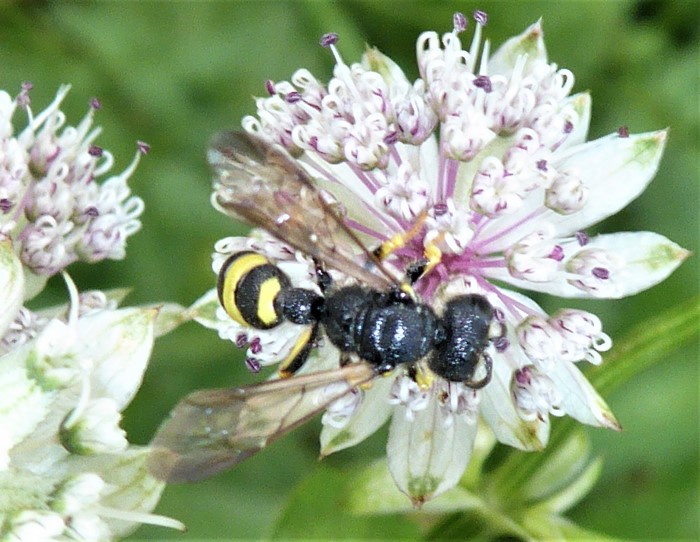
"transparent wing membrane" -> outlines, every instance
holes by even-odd
[[[240,388],[201,390],[190,394],[179,403],[158,431],[152,443],[154,450],[149,465],[154,476],[169,482],[189,482],[203,479],[236,465],[323,411],[327,406],[375,376],[374,369],[360,362],[338,369],[285,379],[275,380]]]
[[[244,132],[231,131],[217,134],[210,145],[208,160],[216,175],[214,201],[223,210],[233,216],[265,230],[307,255],[320,261],[329,268],[340,270],[368,286],[381,290],[399,283],[381,264],[378,258],[366,249],[353,231],[348,228],[329,194],[320,190],[309,175],[280,147]]]

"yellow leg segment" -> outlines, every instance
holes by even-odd
[[[427,211],[423,211],[418,217],[414,224],[406,231],[395,235],[375,249],[373,253],[380,261],[385,259],[395,251],[403,247],[414,237],[419,234],[424,224],[427,217]],[[424,268],[420,274],[422,276],[432,271],[436,265],[440,263],[442,256],[442,252],[437,245],[444,237],[444,232],[439,234],[429,243],[424,247],[424,255],[426,263]]]
[[[423,275],[427,274],[432,271],[437,264],[440,263],[442,256],[442,252],[436,243],[440,241],[444,237],[444,233],[441,233],[432,241],[424,248],[424,255],[427,261],[425,268],[422,274]]]
[[[404,232],[395,235],[390,239],[381,244],[378,248],[373,251],[379,260],[383,260],[396,250],[405,246],[407,242],[417,235],[420,232],[427,217],[427,211],[423,211],[418,217],[416,221],[410,229]]]

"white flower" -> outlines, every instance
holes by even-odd
[[[619,429],[616,418],[576,365],[583,361],[598,364],[611,343],[595,314],[565,308],[551,317],[531,299],[503,285],[570,298],[618,298],[636,293],[662,281],[689,255],[687,251],[660,235],[649,232],[605,234],[590,237],[582,230],[619,211],[643,191],[657,170],[667,135],[666,130],[636,135],[617,133],[586,143],[591,104],[589,94],[572,94],[574,74],[548,61],[539,22],[491,53],[490,44],[480,38],[487,15],[478,11],[472,44],[465,51],[459,38],[467,19],[458,13],[452,33],[425,32],[417,40],[418,81],[410,82],[396,64],[374,49],[367,52],[359,64],[345,65],[336,47],[337,35],[324,36],[322,44],[331,48],[336,64],[332,80],[325,86],[304,69],[295,73],[289,82],[267,82],[269,97],[256,100],[259,115],[243,119],[244,129],[284,146],[312,176],[322,176],[322,183],[347,210],[346,224],[371,248],[414,229],[405,246],[387,256],[387,267],[405,271],[430,252],[439,256],[437,263],[413,285],[420,299],[436,307],[454,295],[472,293],[483,295],[493,307],[502,333],[486,350],[493,363],[492,381],[480,391],[435,377],[422,382],[402,369],[332,406],[321,435],[322,455],[359,443],[391,417],[387,450],[390,469],[398,487],[418,505],[455,485],[467,466],[481,416],[500,442],[529,451],[546,447],[550,429],[550,415],[568,415],[583,423]],[[249,357],[266,365],[285,356],[299,329],[254,330],[223,320],[207,324],[219,328],[221,336],[250,347]],[[295,285],[307,287],[314,276],[313,264],[284,245],[260,242],[260,232],[247,239],[229,239],[216,246],[215,271],[228,254],[243,249],[259,251],[280,265],[298,265],[289,275]],[[326,343],[304,370],[337,367],[337,353]],[[342,284],[343,269],[331,271]]]
[[[129,445],[119,424],[121,410],[125,408],[139,386],[154,340],[154,326],[157,310],[150,308],[115,308],[102,294],[92,293],[81,297],[66,275],[71,299],[70,305],[52,308],[32,316],[26,308],[18,313],[18,319],[35,325],[7,330],[18,340],[2,342],[7,350],[0,358],[0,487],[4,503],[0,510],[0,535],[10,540],[63,540],[69,538],[88,540],[109,540],[127,533],[144,521],[181,528],[178,522],[147,514],[157,502],[164,485],[150,475],[146,463],[151,454],[148,448]],[[103,299],[103,308],[99,308],[98,299]],[[128,488],[129,498],[121,495]]]
[[[92,100],[87,114],[76,127],[67,125],[65,116],[59,108],[70,87],[62,86],[48,108],[34,116],[30,108],[29,92],[32,84],[25,84],[21,93],[13,100],[5,91],[0,91],[0,125],[3,134],[0,140],[0,221],[3,236],[14,238],[23,264],[36,275],[51,276],[75,261],[95,262],[105,259],[120,259],[124,257],[127,238],[140,228],[139,217],[144,207],[142,199],[131,195],[126,183],[138,164],[140,155],[147,151],[147,145],[141,143],[133,161],[123,172],[99,184],[96,180],[108,174],[113,162],[112,155],[94,143],[102,128],[93,127],[93,115],[100,105],[97,99]],[[12,120],[18,109],[25,109],[28,117],[27,126],[20,131],[14,129]]]
[[[62,87],[51,105],[35,117],[29,107],[29,83],[14,100],[0,90],[0,496],[0,539],[10,541],[111,540],[128,534],[144,521],[182,529],[181,523],[151,514],[165,485],[151,476],[146,464],[152,452],[149,448],[130,445],[119,425],[121,414],[138,389],[154,342],[157,308],[117,308],[117,302],[124,290],[86,292],[81,295],[63,268],[75,261],[95,262],[107,258],[123,258],[127,238],[139,228],[143,201],[131,194],[126,182],[136,166],[144,145],[126,170],[100,184],[95,181],[111,168],[112,156],[93,144],[101,129],[92,127],[92,117],[100,103],[93,99],[89,112],[77,126],[69,126],[59,107],[69,88]],[[69,291],[69,303],[34,311],[23,305],[42,290],[49,276],[62,271]],[[26,110],[27,126],[18,133],[11,121],[18,108]]]

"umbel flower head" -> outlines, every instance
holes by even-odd
[[[93,126],[94,113],[101,107],[99,100],[92,99],[87,113],[77,126],[66,125],[66,116],[59,108],[70,87],[65,85],[60,88],[53,102],[36,116],[31,112],[29,95],[32,85],[25,82],[19,95],[13,99],[6,91],[0,91],[0,233],[14,240],[24,266],[35,275],[46,277],[53,275],[77,260],[92,263],[106,259],[122,259],[125,255],[126,239],[140,228],[139,217],[144,207],[142,199],[132,195],[126,182],[137,166],[140,155],[148,151],[148,146],[140,141],[134,160],[122,173],[108,178],[100,184],[96,181],[109,171],[113,162],[112,154],[94,143],[102,128]],[[18,109],[27,111],[28,124],[16,134],[11,120]]]
[[[127,534],[144,522],[180,527],[181,523],[149,514],[159,500],[164,484],[151,476],[146,464],[150,449],[129,444],[119,424],[122,410],[129,404],[139,386],[153,346],[159,308],[116,308],[126,290],[79,292],[63,268],[75,260],[94,262],[104,258],[123,258],[126,238],[138,229],[143,202],[131,194],[125,182],[136,166],[138,155],[126,171],[98,185],[95,180],[110,168],[112,156],[93,144],[100,129],[90,129],[97,100],[77,127],[65,126],[65,116],[58,108],[69,87],[62,87],[52,105],[35,117],[28,106],[27,84],[15,100],[0,90],[0,539],[11,541],[93,540],[108,541]],[[69,291],[70,302],[41,310],[31,310],[23,304],[41,292],[49,275],[62,271]],[[10,118],[17,107],[27,109],[29,125],[15,136]]]
[[[549,315],[522,291],[541,292],[567,298],[619,298],[637,293],[665,279],[689,253],[663,236],[650,232],[620,233],[589,236],[584,229],[619,211],[642,192],[656,172],[666,140],[666,130],[630,136],[625,129],[586,143],[591,107],[589,94],[572,94],[574,74],[548,61],[539,21],[492,53],[488,41],[481,41],[487,14],[474,12],[475,28],[470,46],[465,51],[460,36],[467,26],[466,16],[455,14],[451,33],[424,32],[416,43],[419,78],[412,83],[395,63],[375,49],[368,49],[359,64],[346,65],[336,46],[337,36],[328,33],[321,42],[335,56],[334,76],[326,85],[302,68],[288,81],[266,82],[268,97],[257,98],[257,115],[242,120],[247,131],[283,147],[335,199],[347,225],[371,249],[399,236],[407,241],[386,256],[385,264],[400,276],[430,253],[435,264],[412,286],[421,300],[439,309],[452,296],[473,293],[487,298],[502,331],[485,351],[492,361],[492,380],[481,390],[437,377],[419,381],[403,367],[332,404],[323,417],[322,450],[323,456],[360,442],[389,420],[388,464],[397,486],[418,505],[454,486],[465,471],[481,418],[500,442],[525,450],[545,448],[550,432],[550,416],[568,415],[585,424],[620,429],[613,413],[580,371],[582,363],[600,364],[611,343],[596,314],[568,308]],[[213,267],[217,273],[228,256],[242,250],[258,251],[277,264],[298,287],[316,288],[314,262],[267,233],[256,229],[247,238],[227,238],[217,243]],[[219,310],[219,334],[248,349],[247,364],[253,371],[284,358],[304,328],[287,322],[267,331],[240,326]],[[339,356],[324,340],[302,371],[337,368]],[[349,281],[341,269],[331,269],[336,281]]]

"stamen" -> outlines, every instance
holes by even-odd
[[[473,14],[473,18],[478,24],[482,26],[486,26],[488,22],[488,16],[486,12],[481,10],[475,10]]]
[[[149,144],[140,140],[139,140],[135,143],[137,143],[137,147],[139,152],[143,155],[145,155],[149,153],[151,148]]]
[[[103,152],[102,148],[96,145],[91,145],[88,150],[88,154],[89,154],[94,157],[98,157],[102,156]]]
[[[475,78],[473,82],[474,86],[483,90],[487,93],[492,93],[492,88],[491,79],[486,75],[480,75]]]
[[[20,107],[27,110],[31,102],[29,95],[29,91],[33,88],[33,84],[30,82],[23,82],[21,85],[21,90],[16,99],[16,104]]]
[[[260,337],[255,337],[250,343],[250,349],[251,353],[255,355],[260,353],[262,350],[262,346]]]

